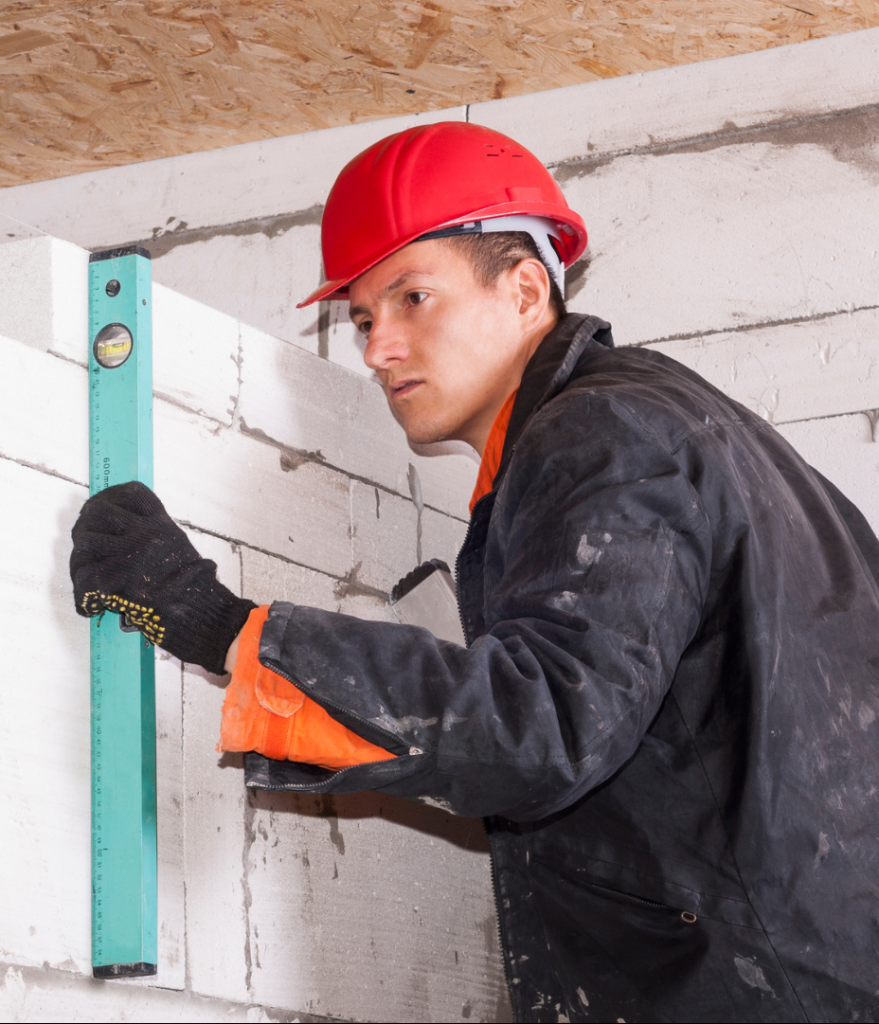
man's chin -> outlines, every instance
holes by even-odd
[[[408,422],[403,418],[397,417],[398,421],[402,427],[410,444],[417,445],[427,445],[450,439],[450,434],[448,426],[435,423],[413,422]]]
[[[450,439],[448,433],[440,431],[415,430],[410,431],[403,427],[409,444],[418,446],[429,445]]]

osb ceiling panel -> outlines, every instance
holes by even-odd
[[[193,2],[20,0],[0,6],[0,185],[8,185],[348,123],[446,107],[745,52],[879,25],[879,0],[730,0],[638,0],[618,3],[570,0],[387,0],[298,2],[241,0]]]

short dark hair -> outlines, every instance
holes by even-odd
[[[462,234],[441,239],[467,258],[478,281],[486,288],[494,287],[501,275],[525,259],[535,259],[542,264],[547,271],[550,284],[550,294],[549,305],[557,320],[561,320],[567,313],[564,299],[554,277],[542,257],[534,238],[525,231]]]

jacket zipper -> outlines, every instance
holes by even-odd
[[[514,1024],[519,1024],[520,1019],[517,1013],[505,947],[497,879],[497,871],[493,846],[487,818],[483,818],[482,823],[488,840],[491,884],[496,914],[498,942],[501,953],[504,976],[513,1015]],[[465,647],[470,648],[471,638],[462,611],[458,582],[460,578],[461,556],[471,537],[475,512],[488,495],[483,495],[474,507],[465,537],[457,556],[455,566],[456,600],[459,618],[465,640]]]
[[[518,1015],[513,994],[513,988],[505,946],[497,879],[497,874],[491,834],[488,827],[488,819],[483,818],[482,822],[485,830],[489,847],[490,875],[496,913],[498,942],[502,957],[503,970],[513,1017],[514,1024],[519,1024],[521,1019]]]
[[[459,618],[465,640],[465,645],[468,649],[471,644],[471,638],[466,624],[463,615],[458,587],[458,583],[461,573],[461,557],[470,540],[472,533],[475,514],[480,505],[489,497],[492,492],[489,492],[481,497],[476,503],[473,508],[465,537],[456,557],[455,566],[456,601]]]

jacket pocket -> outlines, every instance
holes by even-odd
[[[695,924],[699,916],[691,910],[678,908],[658,901],[615,889],[592,882],[585,881],[580,883],[590,890],[611,900],[619,902],[625,906],[635,906],[676,918],[686,924]]]
[[[652,864],[641,870],[609,860],[580,855],[575,862],[570,855],[548,855],[532,849],[532,863],[565,879],[574,886],[580,886],[611,899],[678,917],[683,924],[692,924],[701,918],[747,928],[763,930],[755,911],[743,893],[740,898],[715,891],[704,885],[687,884],[686,871],[680,864],[669,868],[660,863]],[[730,888],[725,879],[716,889]]]

